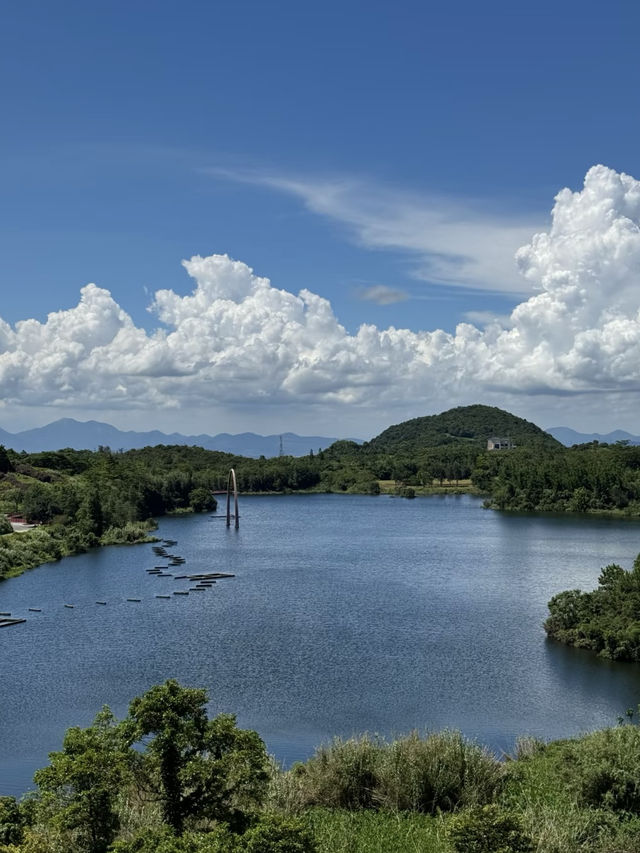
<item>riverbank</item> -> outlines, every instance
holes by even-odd
[[[31,529],[0,536],[0,580],[16,577],[26,571],[51,562],[56,562],[65,557],[86,553],[92,549],[114,545],[128,545],[157,542],[157,538],[148,534],[158,526],[152,519],[146,522],[129,522],[121,527],[110,527],[99,538],[87,535],[73,526],[53,525],[40,525]]]

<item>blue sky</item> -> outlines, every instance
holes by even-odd
[[[94,281],[148,335],[175,328],[147,310],[159,288],[185,298],[195,286],[179,264],[192,256],[226,254],[271,280],[272,287],[296,295],[303,287],[329,301],[335,318],[352,337],[361,325],[454,335],[459,322],[471,322],[481,331],[495,316],[501,321],[542,286],[520,275],[512,258],[516,249],[550,227],[554,197],[564,186],[579,192],[588,169],[600,162],[616,172],[640,177],[637,42],[640,8],[633,2],[356,2],[60,2],[25,2],[4,9],[0,56],[3,80],[0,176],[4,201],[0,233],[1,317],[9,325],[76,307],[82,286]],[[337,386],[299,384],[290,374],[260,394],[260,375],[251,375],[245,396],[185,392],[176,408],[150,399],[123,378],[119,397],[71,390],[68,381],[49,396],[34,386],[34,370],[16,380],[17,354],[0,378],[0,425],[21,428],[68,415],[109,420],[121,425],[265,431],[335,426],[363,435],[410,416],[469,401],[469,390],[434,394],[434,380],[383,399],[374,389],[367,398]],[[613,369],[590,384],[572,359],[573,374],[547,386],[530,377],[500,389],[493,380],[485,388],[491,401],[543,422],[632,427],[636,415],[635,380],[626,372],[618,384]],[[382,387],[383,364],[355,386]],[[199,368],[189,358],[166,375],[193,375]],[[72,334],[58,342],[67,355],[78,343]],[[198,378],[216,384],[210,368]],[[397,362],[391,382],[403,381]],[[123,377],[141,373],[123,366]],[[218,334],[216,325],[197,334]],[[303,356],[318,365],[318,353]]]

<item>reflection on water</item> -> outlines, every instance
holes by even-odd
[[[104,702],[123,716],[132,697],[168,677],[209,688],[212,712],[235,711],[241,725],[257,729],[280,760],[290,761],[307,756],[315,745],[335,735],[367,730],[389,735],[414,729],[456,727],[499,750],[510,750],[518,733],[557,738],[611,723],[640,700],[640,673],[634,665],[611,663],[546,641],[542,626],[549,597],[564,588],[594,588],[602,565],[615,561],[628,567],[640,549],[640,525],[614,520],[559,516],[526,516],[492,513],[471,497],[435,497],[411,501],[382,497],[320,495],[243,498],[240,531],[204,516],[161,520],[160,535],[179,540],[173,551],[184,556],[188,572],[225,571],[237,574],[206,591],[161,600],[154,596],[185,588],[185,581],[149,576],[145,569],[160,563],[148,546],[109,548],[43,567],[0,585],[0,609],[28,615],[28,623],[0,631],[3,700],[0,706],[0,793],[19,793],[29,787],[33,770],[46,762],[47,751],[59,748],[66,726],[88,724]]]

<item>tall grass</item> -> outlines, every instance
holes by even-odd
[[[387,812],[332,810],[314,807],[304,817],[313,835],[319,853],[452,853],[452,849],[445,836],[443,819],[424,815],[412,814],[392,814]]]
[[[389,743],[381,739],[365,735],[347,740],[335,739],[328,745],[319,748],[305,764],[296,766],[275,780],[272,787],[272,795],[280,808],[299,810],[312,805],[351,810],[366,809],[382,809],[392,811],[412,811],[432,814],[465,806],[491,802],[500,790],[504,774],[503,765],[485,749],[467,740],[459,732],[445,731],[424,736],[413,733]]]

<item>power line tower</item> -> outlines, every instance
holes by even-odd
[[[284,453],[283,446],[283,437],[281,434],[279,437],[279,457],[283,457]]]

